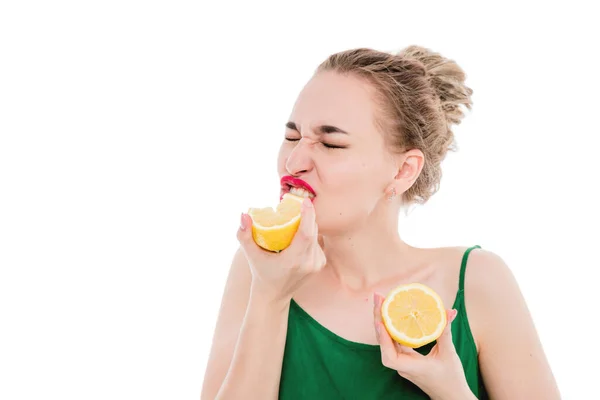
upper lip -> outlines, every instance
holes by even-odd
[[[309,184],[303,180],[289,175],[281,177],[281,185],[283,189],[288,189],[289,187],[302,188],[308,191],[314,196],[316,196],[315,192]]]

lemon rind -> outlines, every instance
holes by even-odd
[[[398,286],[387,295],[382,305],[381,314],[382,312],[382,319],[386,328],[386,329],[392,338],[399,343],[408,347],[417,348],[430,343],[438,339],[441,335],[447,323],[446,312],[442,301],[439,295],[432,289],[425,285],[418,283],[411,283]],[[400,292],[409,290],[411,289],[418,289],[433,297],[442,313],[442,318],[435,331],[431,334],[417,339],[406,335],[394,328],[391,319],[387,316],[390,303],[396,294]]]
[[[255,229],[263,231],[268,231],[281,229],[289,226],[293,224],[298,221],[301,217],[301,215],[299,214],[284,224],[276,225],[270,227],[266,227],[262,225],[261,225],[253,220],[253,224],[255,228]],[[248,214],[252,217],[252,213],[251,210]]]

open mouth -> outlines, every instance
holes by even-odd
[[[297,196],[307,198],[314,199],[315,195],[307,191],[306,189],[302,188],[293,187],[289,187],[288,192]]]
[[[284,176],[281,180],[281,196],[286,193],[290,193],[297,196],[313,200],[316,196],[314,191],[309,184],[304,181],[300,179],[289,176]]]

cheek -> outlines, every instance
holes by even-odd
[[[383,186],[380,178],[384,176],[378,163],[370,163],[366,161],[348,160],[348,162],[342,162],[328,165],[328,167],[320,169],[320,177],[325,187],[333,194],[341,194],[354,197],[363,198],[366,196],[372,196],[376,192],[380,192]]]
[[[378,169],[376,164],[370,164],[366,162],[355,162],[348,163],[342,163],[320,171],[321,182],[326,190],[326,195],[316,201],[322,200],[321,204],[325,213],[330,215],[332,220],[343,220],[360,218],[371,213],[383,194],[385,187],[383,180],[378,178],[384,175]]]
[[[381,160],[365,159],[353,154],[353,156],[337,162],[327,163],[326,168],[320,164],[319,177],[322,189],[321,197],[317,197],[315,205],[317,213],[317,224],[327,233],[342,231],[350,227],[364,223],[373,212],[384,193],[387,183],[385,177],[390,174]]]

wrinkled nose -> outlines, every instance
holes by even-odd
[[[293,176],[298,176],[306,173],[312,170],[313,166],[312,151],[312,145],[305,138],[299,140],[296,145],[287,158],[285,166],[288,173]]]

